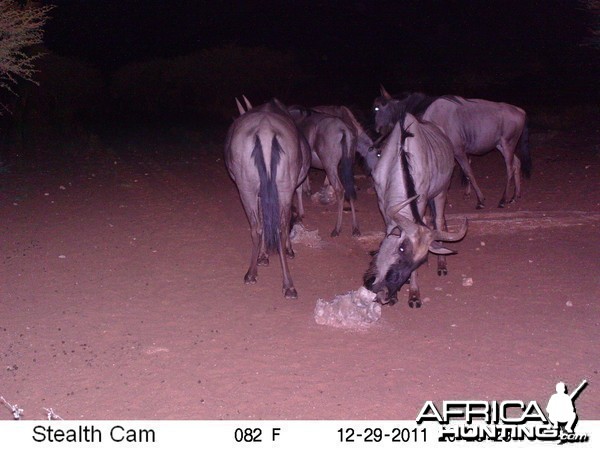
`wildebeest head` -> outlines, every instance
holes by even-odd
[[[377,153],[373,147],[373,141],[367,133],[363,131],[363,132],[358,135],[357,140],[357,153],[363,158],[364,162],[364,168],[366,169],[367,175],[371,175],[379,159]]]
[[[390,131],[390,128],[395,122],[399,116],[398,108],[399,102],[392,97],[385,89],[382,85],[380,91],[381,95],[374,100],[373,107],[375,131],[380,134],[385,134]]]
[[[378,251],[374,255],[369,268],[364,277],[364,283],[365,287],[377,294],[377,301],[381,303],[388,303],[396,297],[396,293],[409,278],[412,272],[426,261],[428,252],[446,255],[454,252],[441,246],[438,241],[457,241],[463,238],[467,229],[466,220],[459,231],[454,233],[432,230],[426,226],[417,224],[400,214],[401,210],[418,197],[413,197],[391,208],[388,213],[396,225],[385,237],[381,243]]]

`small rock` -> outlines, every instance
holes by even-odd
[[[470,277],[465,277],[467,278],[463,278],[462,283],[463,286],[468,287],[472,286],[473,284],[473,279]]]
[[[573,306],[573,303],[571,301],[567,301],[566,304],[566,306],[571,307]]]

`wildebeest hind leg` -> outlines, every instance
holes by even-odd
[[[468,159],[464,150],[460,152],[455,152],[455,158],[463,171],[465,175],[475,191],[476,196],[478,202],[476,208],[481,210],[484,206],[485,199],[482,192],[477,183],[473,172]]]
[[[252,284],[256,283],[257,273],[257,268],[259,256],[259,252],[261,245],[262,237],[262,233],[259,233],[259,225],[255,220],[251,225],[252,250],[250,266],[247,272],[244,277],[244,282],[247,284]]]
[[[287,213],[282,217],[282,221],[280,225],[280,229],[282,230],[281,237],[283,241],[283,247],[285,250],[285,254],[287,258],[292,259],[295,257],[295,253],[293,250],[289,233],[290,227],[291,213]],[[282,208],[286,208],[283,206],[282,204]]]
[[[504,208],[506,203],[512,180],[515,168],[514,161],[514,148],[510,147],[506,142],[503,142],[498,148],[504,156],[507,176],[505,188],[501,199],[498,205],[499,208]]]
[[[298,212],[298,216],[296,219],[297,222],[301,222],[304,216],[305,211],[304,210],[303,203],[302,194],[304,183],[307,183],[308,183],[308,178],[307,176],[305,182],[299,186],[297,187],[296,191]],[[310,191],[310,186],[309,188],[309,193]]]
[[[336,182],[332,183],[336,196],[338,202],[338,206],[336,223],[335,227],[331,233],[331,237],[335,237],[340,235],[341,230],[343,213],[344,199],[344,192],[342,186],[337,179]]]
[[[292,279],[290,274],[288,265],[286,257],[284,254],[284,245],[283,241],[287,239],[283,236],[280,237],[283,238],[279,240],[278,252],[283,276],[283,292],[285,297],[289,299],[297,299],[297,292],[294,287]]]
[[[513,161],[514,172],[513,173],[515,188],[513,195],[509,203],[513,203],[520,198],[521,194],[521,163],[519,158],[515,154]]]
[[[354,201],[353,199],[350,199],[350,204],[352,216],[352,236],[357,237],[361,235],[356,216]]]
[[[257,266],[269,266],[269,259],[268,254],[266,250],[265,238],[264,233],[260,224],[257,224],[256,226],[259,234],[260,244],[259,252],[257,258]],[[260,198],[258,198],[258,214],[262,215],[260,203]]]

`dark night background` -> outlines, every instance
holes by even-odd
[[[229,121],[236,112],[233,97],[245,94],[256,104],[275,96],[288,103],[311,105],[329,103],[350,105],[367,112],[382,83],[391,93],[417,89],[432,94],[455,94],[510,102],[528,109],[530,115],[540,108],[555,115],[577,105],[598,105],[600,49],[584,44],[599,19],[574,0],[523,0],[369,1],[365,0],[297,2],[249,1],[57,0],[45,3],[57,5],[45,29],[46,56],[39,62],[38,86],[22,85],[19,99],[12,99],[14,115],[3,119],[10,144],[44,130],[62,135],[101,133],[125,126],[181,124],[195,127]]]

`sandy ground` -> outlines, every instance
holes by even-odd
[[[534,133],[531,140],[534,159],[533,178],[525,183],[522,201],[503,210],[496,209],[504,181],[504,165],[498,151],[476,159],[473,168],[488,199],[485,211],[475,211],[475,200],[464,201],[456,173],[451,191],[448,212],[450,228],[465,214],[472,220],[465,240],[448,246],[459,252],[448,258],[449,275],[437,277],[434,258],[419,271],[423,308],[409,309],[405,286],[395,307],[384,306],[381,321],[366,331],[349,331],[317,325],[312,315],[317,298],[329,299],[359,287],[383,226],[369,178],[358,176],[358,216],[364,239],[351,238],[349,212],[340,237],[330,238],[336,208],[306,201],[305,227],[320,232],[321,248],[298,244],[290,268],[300,299],[290,302],[281,295],[281,273],[276,257],[269,268],[260,267],[258,284],[246,287],[242,280],[251,255],[249,229],[235,187],[225,172],[220,140],[196,146],[151,139],[120,142],[121,149],[90,152],[87,158],[34,171],[0,173],[0,396],[24,409],[24,419],[45,419],[47,407],[67,419],[414,419],[425,402],[458,399],[548,401],[558,380],[573,388],[586,378],[590,383],[575,402],[580,419],[600,419],[599,385],[600,313],[600,178],[599,137],[596,129],[586,133]],[[317,187],[324,175],[316,171],[309,175]],[[10,410],[0,407],[0,419],[11,420]],[[462,286],[465,278],[472,278],[473,286]]]

